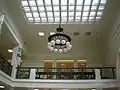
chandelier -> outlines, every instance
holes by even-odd
[[[49,36],[48,39],[49,43],[48,41],[48,49],[51,51],[56,52],[60,52],[60,53],[69,51],[69,49],[70,51],[72,47],[71,43],[71,39],[70,36],[66,35],[63,31],[63,27],[62,29],[60,24],[59,27],[55,30],[58,31],[54,34]]]

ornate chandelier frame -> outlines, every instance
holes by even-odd
[[[63,27],[62,29],[60,23],[59,26],[56,30],[57,32],[54,34],[49,36],[48,39],[49,43],[48,44],[48,49],[51,51],[56,52],[60,52],[60,53],[69,51],[69,49],[70,51],[72,47],[71,43],[71,39],[70,36],[66,35],[63,31]]]

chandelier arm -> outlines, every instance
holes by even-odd
[[[48,41],[50,42],[51,41],[53,37],[59,36],[63,36],[63,37],[67,38],[68,41],[71,42],[71,38],[67,35],[65,34],[58,33],[54,34],[48,37]]]

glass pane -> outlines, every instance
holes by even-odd
[[[32,12],[37,11],[37,7],[31,7]]]
[[[96,19],[101,19],[101,17],[96,17]]]
[[[47,16],[49,17],[53,17],[53,13],[51,12],[47,12]]]
[[[32,13],[26,13],[27,18],[28,17],[32,17]]]
[[[81,12],[76,12],[76,16],[81,16]]]
[[[91,4],[91,0],[85,0],[84,6],[85,5],[90,5]]]
[[[77,0],[76,6],[77,5],[83,5],[83,0]]]
[[[59,11],[59,6],[54,6],[53,9],[54,7],[54,11]]]
[[[52,11],[52,7],[50,6],[48,7],[46,7],[47,12],[48,11]]]
[[[29,7],[25,7],[23,8],[25,12],[30,12],[30,8]]]
[[[53,5],[59,5],[59,0],[53,0]]]
[[[60,20],[59,16],[58,18],[55,18],[55,22],[59,22]]]
[[[90,6],[84,6],[84,11],[89,11]]]
[[[74,5],[75,4],[75,0],[69,0],[69,5]]]
[[[94,19],[94,17],[89,17],[89,19]]]
[[[82,19],[87,19],[87,17],[82,17]]]
[[[101,3],[104,4],[106,3],[106,0],[101,0]]]
[[[63,17],[62,20],[62,22],[67,22],[67,17]]]
[[[35,18],[35,22],[40,22],[40,18]]]
[[[76,17],[74,18],[78,20],[79,19],[80,21],[80,17]]]
[[[96,10],[97,8],[97,6],[93,6],[92,5],[91,10]]]
[[[39,11],[44,11],[45,10],[44,7],[38,7]]]
[[[51,0],[45,0],[45,5],[51,5]]]
[[[96,12],[90,12],[90,16],[95,16]]]
[[[36,6],[36,5],[35,1],[29,1],[29,5],[32,6]]]
[[[46,16],[45,12],[40,12],[40,16],[42,17],[46,17]]]
[[[58,12],[54,12],[54,16],[57,17],[61,16],[60,15],[60,13]]]
[[[28,6],[28,2],[26,1],[21,1],[22,6]]]
[[[43,0],[38,0],[36,1],[38,6],[43,6]]]
[[[74,16],[74,12],[69,12],[69,16]]]
[[[89,12],[83,12],[83,16],[88,16]]]
[[[67,5],[67,0],[61,0],[61,5]]]
[[[67,12],[61,12],[61,16],[64,16],[62,17],[67,16]]]
[[[38,12],[33,12],[33,16],[35,17],[39,17],[39,16]]]
[[[41,18],[42,22],[47,22],[47,19],[45,18]]]
[[[99,1],[100,0],[93,0],[92,5],[98,5]]]
[[[69,11],[74,11],[74,6],[69,6]]]
[[[102,12],[97,12],[97,15],[100,16],[102,15]]]
[[[98,10],[104,10],[104,6],[99,6]]]
[[[82,6],[76,6],[76,10],[79,11],[83,10],[82,9]]]
[[[61,11],[66,11],[67,10],[67,6],[61,6]]]
[[[29,21],[33,21],[33,18],[28,18]]]
[[[48,18],[48,22],[53,22],[53,18]]]

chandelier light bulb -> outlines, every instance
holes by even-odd
[[[64,40],[62,40],[61,43],[64,44],[67,42]]]
[[[67,48],[64,48],[64,52],[67,52]]]
[[[49,43],[51,43],[51,45],[55,45],[55,41],[53,40]]]
[[[58,38],[56,41],[57,44],[60,44],[60,40]]]
[[[70,45],[66,48],[69,50],[71,50],[72,46],[73,45]]]
[[[48,43],[48,47],[52,46],[51,45],[51,43]]]
[[[61,54],[63,50],[61,49],[59,49],[59,51]]]
[[[51,50],[49,51],[53,51],[54,48],[52,47],[48,48]]]
[[[69,46],[70,44],[70,42],[66,42],[66,45]]]
[[[54,52],[57,52],[58,50],[59,49],[54,49]]]

